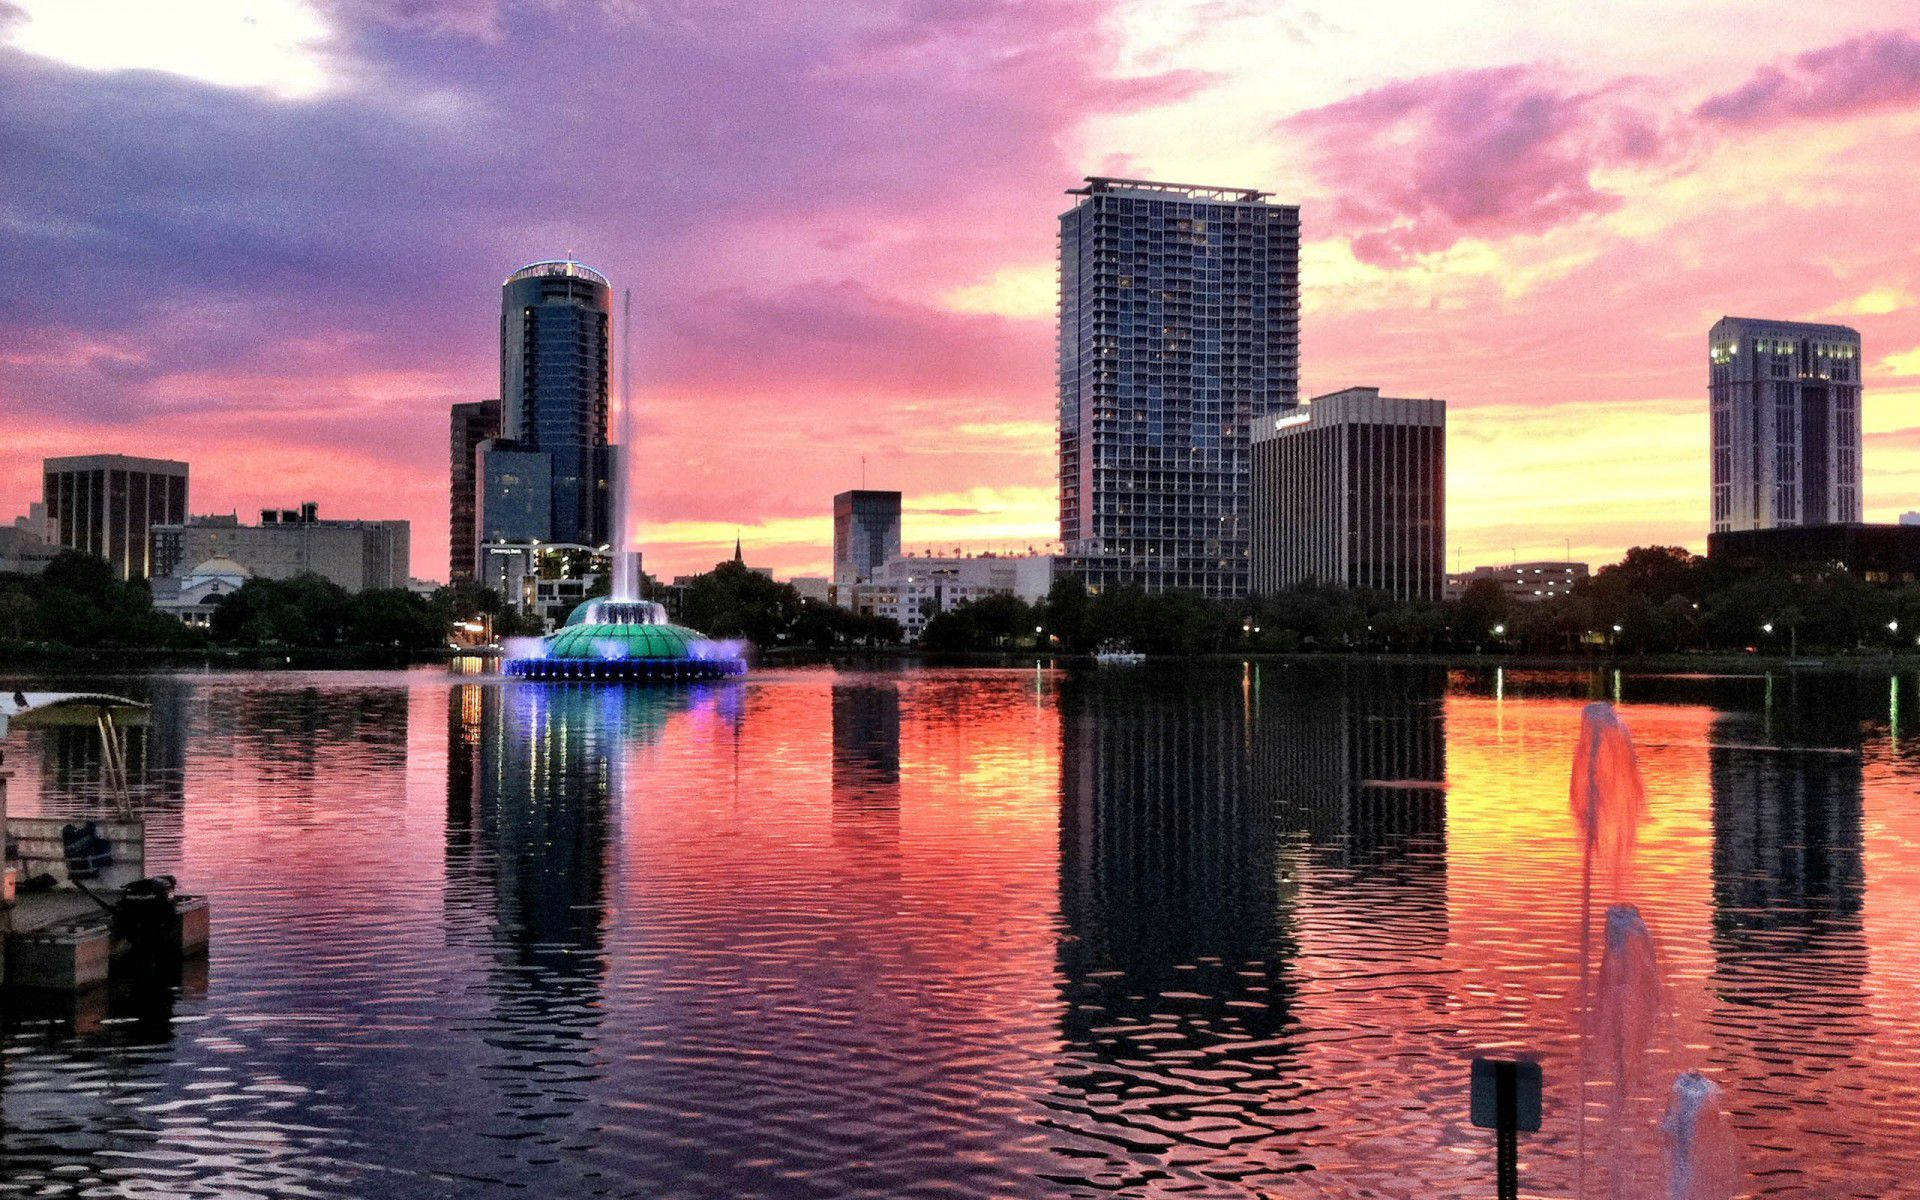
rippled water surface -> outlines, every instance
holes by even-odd
[[[1920,1106],[1920,705],[1913,678],[1593,679],[1321,664],[1065,673],[1050,670],[776,671],[701,691],[586,690],[412,673],[139,677],[96,682],[155,703],[129,750],[155,861],[214,902],[214,948],[172,997],[126,996],[7,1011],[0,1074],[0,1195],[754,1197],[1491,1196],[1490,1136],[1466,1124],[1467,1061],[1477,1053],[1535,1053],[1547,1074],[1546,1126],[1521,1145],[1528,1194],[1574,1196],[1576,1148],[1607,1144],[1652,1179],[1665,1080],[1697,1066],[1723,1087],[1752,1195],[1805,1197],[1912,1195]],[[1578,1103],[1581,852],[1566,777],[1583,702],[1618,688],[1648,782],[1649,817],[1630,861],[1593,901],[1637,903],[1658,946],[1665,1010],[1641,1092]],[[13,812],[76,813],[98,800],[99,754],[80,730],[16,733],[8,749]]]

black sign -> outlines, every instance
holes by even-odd
[[[1531,1132],[1540,1130],[1542,1109],[1542,1072],[1538,1063],[1530,1060],[1504,1060],[1477,1058],[1472,1062],[1470,1112],[1472,1124],[1482,1128],[1497,1129],[1501,1127],[1502,1092],[1506,1091],[1512,1129]]]

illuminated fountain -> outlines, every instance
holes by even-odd
[[[1610,1197],[1623,1200],[1645,1194],[1635,1181],[1641,1129],[1633,1116],[1633,1106],[1651,1049],[1668,1014],[1654,940],[1637,907],[1622,900],[1632,881],[1632,855],[1646,811],[1645,789],[1629,731],[1611,704],[1593,703],[1584,709],[1570,784],[1573,814],[1583,843],[1581,930],[1580,1058],[1577,1167],[1579,1195],[1587,1194],[1587,1088],[1596,1075],[1608,1083],[1605,1165]],[[1660,1130],[1665,1140],[1669,1200],[1730,1200],[1739,1190],[1737,1143],[1717,1101],[1718,1089],[1696,1070],[1678,1077]],[[1597,988],[1591,981],[1592,903],[1597,875],[1610,896]]]
[[[623,315],[622,401],[617,446],[613,447],[614,473],[612,564],[612,596],[587,600],[572,612],[563,627],[548,637],[507,639],[503,667],[506,674],[528,679],[591,682],[677,682],[718,679],[742,675],[747,670],[742,642],[715,641],[694,630],[671,623],[663,606],[640,598],[641,563],[630,512],[629,480],[634,431],[634,408],[627,380],[626,349],[629,340]],[[631,292],[626,295],[625,312],[630,314]]]

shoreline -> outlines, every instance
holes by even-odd
[[[1287,665],[1340,662],[1540,671],[1621,671],[1633,674],[1708,674],[1726,676],[1790,673],[1898,674],[1920,669],[1920,652],[1877,654],[1778,655],[1714,653],[1593,656],[1415,651],[1251,651],[1177,655],[1148,654],[1144,667],[1249,662]],[[484,656],[448,649],[414,652],[371,647],[335,648],[206,648],[190,650],[125,647],[80,649],[38,646],[0,649],[0,672],[36,672],[51,668],[88,671],[217,668],[261,671],[402,669]],[[1091,655],[1026,650],[926,651],[912,646],[824,650],[780,647],[752,655],[759,667],[854,664],[893,664],[905,666],[1026,666],[1040,661],[1058,668],[1096,668]],[[1104,668],[1124,672],[1124,665]]]

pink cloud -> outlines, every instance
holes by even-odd
[[[1737,89],[1709,98],[1694,111],[1703,120],[1729,126],[1773,125],[1796,120],[1842,117],[1877,109],[1920,104],[1920,40],[1905,31],[1889,31],[1866,35],[1798,55],[1784,67],[1765,66]]]
[[[1532,233],[1618,207],[1622,199],[1591,181],[1595,167],[1653,160],[1668,151],[1669,137],[1653,121],[1607,92],[1579,92],[1563,88],[1541,67],[1504,66],[1399,81],[1287,118],[1280,130],[1305,139],[1322,181],[1335,191],[1334,215],[1362,260],[1388,265],[1450,245],[1463,237]]]

